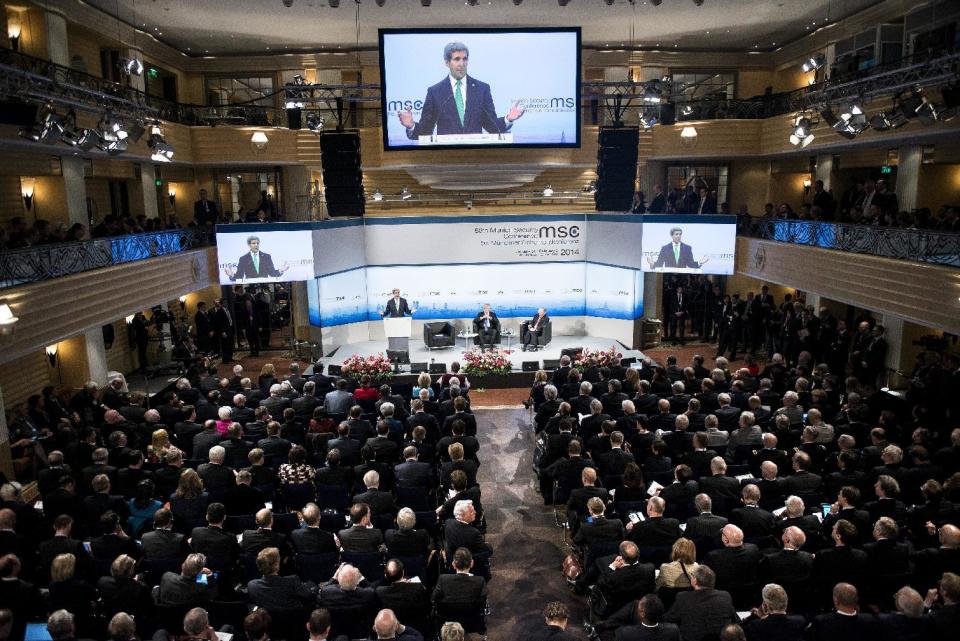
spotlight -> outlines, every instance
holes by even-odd
[[[405,186],[401,188],[400,195],[400,196],[402,200],[407,200],[411,198],[412,194],[409,189]]]
[[[830,108],[824,109],[821,113],[822,119],[838,133],[842,136],[848,139],[852,139],[864,131],[869,125],[865,116],[860,108],[855,105],[851,108],[841,113],[839,117]]]
[[[114,140],[108,141],[104,140],[102,150],[106,152],[110,155],[118,155],[126,151],[128,147],[126,140]]]
[[[591,181],[586,185],[585,185],[583,189],[583,193],[587,195],[592,195],[596,194],[597,190],[596,183],[595,181]]]
[[[144,67],[143,62],[135,57],[131,58],[121,59],[119,63],[122,72],[131,76],[141,76],[144,71]]]
[[[378,189],[380,188],[376,188],[371,197],[372,201],[379,202],[383,201],[384,197],[383,193]]]
[[[552,197],[554,195],[554,191],[551,184],[550,186],[549,183],[543,190],[543,196],[546,198]]]
[[[658,88],[652,85],[648,85],[644,91],[643,100],[645,103],[652,104],[660,104],[662,99],[661,94]]]
[[[683,106],[681,110],[681,114],[684,116],[688,116],[692,115],[693,111],[693,107],[688,104]]]
[[[306,123],[307,127],[310,131],[319,134],[323,130],[324,122],[323,117],[316,113],[309,113],[307,116]]]
[[[825,64],[826,60],[824,54],[817,54],[811,57],[802,64],[802,70],[805,72],[815,71],[821,68]]]
[[[100,122],[99,127],[102,132],[105,139],[125,140],[129,134],[125,127],[121,119],[115,117],[112,113],[106,112]]]
[[[82,128],[82,129],[64,132],[62,138],[63,142],[71,146],[77,147],[84,151],[88,151],[97,146],[101,146],[102,140],[98,132],[92,129]]]
[[[174,148],[164,138],[158,124],[152,124],[150,137],[147,143],[148,147],[153,151],[151,158],[154,162],[171,162],[174,154]]]
[[[909,121],[898,111],[890,112],[879,112],[870,119],[869,124],[874,130],[883,131],[901,127]]]
[[[139,142],[142,137],[146,132],[145,122],[141,119],[136,119],[129,128],[128,135],[128,141],[136,143]]]
[[[803,149],[810,144],[815,138],[811,131],[812,127],[812,123],[810,119],[800,114],[794,122],[794,128],[789,138],[790,143],[795,146],[799,146]]]
[[[251,143],[256,151],[262,151],[265,147],[268,144],[269,140],[265,132],[257,131],[252,134],[251,139]]]
[[[901,98],[899,101],[899,111],[906,119],[911,119],[917,116],[918,112],[923,108],[924,98],[920,90],[914,90],[909,96]]]

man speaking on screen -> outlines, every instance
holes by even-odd
[[[662,247],[656,260],[647,258],[648,263],[652,269],[663,268],[699,268],[709,260],[709,256],[703,256],[698,263],[694,260],[691,246],[681,242],[682,234],[682,229],[674,226],[670,231],[672,241]]]
[[[500,134],[508,132],[515,121],[523,115],[524,110],[516,100],[508,114],[501,118],[497,117],[489,85],[467,75],[469,52],[467,46],[460,42],[450,42],[444,48],[444,61],[449,70],[449,75],[436,84],[428,88],[419,123],[415,122],[411,110],[398,111],[399,120],[406,130],[407,138],[415,140],[422,135],[433,135],[435,128],[438,135],[461,134],[476,134],[485,131]]]
[[[235,270],[228,266],[225,271],[230,280],[253,278],[278,278],[291,267],[285,262],[279,270],[275,268],[270,255],[260,251],[260,237],[251,235],[247,240],[249,252],[239,257]]]

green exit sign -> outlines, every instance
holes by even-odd
[[[152,68],[148,68],[148,76],[152,78],[157,78],[159,75],[158,69],[150,67]]]
[[[891,174],[892,172],[892,167],[888,165],[885,165],[881,167],[881,174]]]
[[[161,187],[163,182],[162,179],[155,179],[155,186],[160,187]]]

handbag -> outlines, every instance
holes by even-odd
[[[582,572],[581,560],[574,554],[569,554],[564,559],[562,565],[562,573],[564,578],[568,581],[576,581]]]

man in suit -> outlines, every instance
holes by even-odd
[[[216,299],[214,308],[212,321],[215,337],[215,344],[218,344],[221,355],[221,360],[223,364],[233,363],[233,352],[235,328],[232,316],[228,310],[223,306],[223,299]]]
[[[699,191],[699,200],[696,213],[699,214],[717,214],[717,205],[716,198],[713,197],[707,188],[701,188]]]
[[[395,464],[399,450],[397,442],[390,438],[390,426],[388,422],[384,420],[377,421],[376,435],[367,439],[361,450],[361,457],[365,460],[373,460],[391,465]]]
[[[480,348],[492,348],[494,343],[498,342],[500,334],[500,322],[496,313],[492,312],[490,304],[484,303],[482,310],[476,316],[473,321],[473,331],[478,334],[476,341]]]
[[[385,532],[384,539],[387,550],[390,555],[406,557],[417,557],[426,559],[430,552],[432,545],[430,534],[424,529],[419,530],[415,529],[416,521],[416,515],[411,508],[404,507],[398,513],[396,519],[397,529],[390,529]]]
[[[742,489],[742,497],[743,507],[732,510],[729,522],[741,528],[745,537],[755,541],[767,548],[773,542],[774,525],[775,520],[772,514],[758,505],[761,497],[760,491],[757,485],[749,484]]]
[[[255,518],[257,529],[253,530],[245,530],[242,534],[239,542],[243,554],[257,554],[263,549],[269,547],[277,548],[284,560],[291,557],[291,549],[284,535],[273,530],[273,513],[271,509],[265,508],[256,513]]]
[[[729,523],[727,519],[712,513],[712,498],[708,495],[700,492],[694,499],[694,503],[698,512],[697,516],[691,517],[687,522],[687,526],[684,532],[684,536],[695,542],[705,539],[718,540],[723,527]]]
[[[649,213],[666,213],[666,197],[660,184],[656,184],[654,187],[653,196],[647,209]]]
[[[715,589],[716,575],[707,565],[701,565],[691,572],[691,584],[695,590],[677,593],[675,602],[665,616],[665,621],[679,624],[682,638],[687,641],[697,641],[709,637],[717,638],[721,629],[729,623],[739,622],[730,594],[725,591]]]
[[[315,503],[307,503],[302,512],[302,527],[293,530],[290,535],[291,545],[297,554],[312,554],[335,553],[339,551],[339,543],[335,535],[320,528],[320,509]]]
[[[589,515],[573,537],[573,543],[589,548],[593,543],[607,541],[623,541],[625,534],[623,523],[618,519],[608,519],[604,516],[605,508],[603,500],[597,496],[587,500],[587,508]]]
[[[95,560],[111,561],[121,554],[126,554],[138,560],[142,554],[140,546],[137,541],[129,537],[121,527],[121,519],[116,513],[109,511],[100,516],[99,525],[101,536],[91,539],[90,544],[91,554]]]
[[[226,267],[225,271],[231,281],[249,278],[278,278],[291,267],[286,261],[279,269],[275,268],[271,255],[260,251],[260,237],[252,235],[247,238],[247,243],[250,251],[239,257],[236,268]]]
[[[751,584],[756,580],[757,568],[763,556],[758,547],[751,543],[745,543],[743,532],[740,528],[728,523],[721,532],[721,541],[724,547],[708,553],[704,561],[716,574],[716,580],[723,587],[737,587]]]
[[[214,225],[219,216],[218,209],[216,203],[208,199],[206,190],[202,188],[199,192],[199,198],[194,204],[194,217],[198,226],[202,227],[206,225]]]
[[[659,254],[655,260],[650,257],[646,258],[651,269],[664,268],[687,268],[698,269],[709,260],[709,256],[703,256],[698,263],[694,260],[691,246],[681,242],[683,230],[679,227],[670,228],[671,242],[661,247]]]
[[[838,583],[833,589],[833,602],[835,611],[816,616],[811,622],[807,637],[811,641],[865,641],[876,638],[882,634],[876,617],[872,614],[859,612],[858,603],[858,593],[856,587],[849,583]]]
[[[216,445],[208,451],[208,463],[201,464],[197,469],[197,472],[204,484],[204,488],[208,491],[224,492],[235,485],[235,475],[234,470],[224,464],[226,453],[225,449],[220,445]]]
[[[636,602],[635,615],[635,624],[622,626],[616,629],[614,641],[680,641],[681,637],[679,628],[676,624],[663,622],[665,612],[663,602],[656,594],[647,594]],[[607,623],[612,623],[609,618]]]
[[[68,553],[73,554],[76,560],[75,572],[76,576],[84,576],[91,565],[90,557],[80,540],[72,538],[73,518],[67,514],[60,514],[54,520],[53,524],[55,533],[53,537],[40,543],[38,549],[39,562],[43,577],[49,576],[49,571],[54,559],[60,554]]]
[[[486,580],[480,576],[474,576],[470,572],[474,564],[473,556],[468,548],[458,547],[452,555],[452,564],[455,574],[441,574],[434,589],[432,597],[434,604],[454,604],[458,605],[475,604],[482,607],[487,597]]]
[[[378,312],[382,317],[399,318],[411,315],[416,312],[416,308],[410,308],[406,299],[401,297],[399,288],[393,288],[392,293],[393,297],[389,299],[383,309]]]
[[[682,346],[684,342],[685,330],[689,304],[682,285],[678,284],[675,293],[666,296],[665,305],[665,313],[667,320],[669,340],[676,344],[677,340],[677,333],[679,329],[679,341]]]
[[[788,595],[785,589],[776,583],[769,583],[762,589],[762,604],[760,608],[752,610],[752,616],[745,621],[744,630],[746,637],[752,641],[801,641],[806,624],[806,619],[802,616],[794,614],[787,615]]]
[[[192,530],[188,539],[191,551],[204,554],[209,558],[229,566],[240,556],[240,546],[235,535],[222,529],[226,514],[223,503],[212,503],[208,505],[206,514],[207,526],[196,527]]]
[[[349,564],[344,564],[339,567],[330,581],[321,587],[318,597],[318,605],[332,610],[347,609],[360,609],[355,615],[367,619],[372,617],[376,603],[376,597],[373,588],[361,584],[363,577],[357,568]]]
[[[237,472],[235,485],[226,491],[224,497],[224,504],[229,515],[243,515],[254,514],[265,507],[266,496],[259,489],[252,487],[252,474],[250,470],[245,469]]]
[[[384,569],[384,580],[375,590],[377,598],[382,607],[401,612],[429,612],[430,597],[421,581],[411,581],[406,578],[404,566],[400,560],[394,558],[387,562]]]
[[[463,500],[454,505],[454,518],[446,521],[444,528],[444,535],[447,558],[453,558],[455,551],[459,548],[465,548],[473,554],[481,553],[491,556],[493,552],[491,547],[484,540],[483,534],[473,524],[476,519],[476,511],[471,500]]]
[[[181,567],[181,573],[167,572],[161,577],[159,588],[158,604],[181,606],[206,603],[213,599],[215,589],[208,583],[198,583],[197,578],[201,573],[208,576],[213,573],[206,566],[206,558],[203,554],[195,553],[187,556]]]
[[[867,555],[868,562],[867,566],[869,574],[873,576],[881,576],[893,574],[909,574],[913,570],[910,561],[910,545],[898,542],[900,529],[892,518],[885,516],[879,518],[874,525],[873,532],[874,541],[863,544],[863,548]]]
[[[187,543],[184,535],[173,531],[173,516],[169,509],[162,508],[155,513],[153,522],[154,530],[146,533],[141,538],[141,545],[145,559],[155,559],[166,560],[183,558],[187,552]]]
[[[567,505],[567,520],[571,530],[571,534],[575,536],[580,526],[581,520],[586,519],[588,515],[588,501],[593,498],[598,498],[605,503],[609,501],[610,496],[608,491],[602,487],[597,487],[597,470],[588,467],[581,470],[581,487],[571,490]]]
[[[453,511],[457,502],[461,500],[471,500],[479,515],[482,515],[483,511],[481,500],[481,491],[479,485],[468,486],[468,477],[465,471],[461,470],[453,470],[450,474],[449,478],[451,487],[455,494],[444,502],[436,511],[441,522],[453,517]]]
[[[262,578],[249,581],[247,585],[249,601],[256,606],[273,612],[290,610],[298,607],[308,607],[315,599],[317,589],[315,585],[309,582],[305,584],[296,575],[284,576],[279,576],[280,564],[280,551],[272,546],[262,550],[257,554],[256,563],[258,570],[262,573]]]
[[[763,559],[759,571],[760,576],[766,581],[776,583],[804,581],[810,577],[812,573],[814,560],[811,554],[801,550],[806,541],[806,535],[799,527],[791,526],[784,529],[781,538],[783,545],[782,549],[766,555]]]
[[[667,518],[663,516],[666,508],[666,502],[660,496],[653,496],[646,503],[646,518],[638,523],[629,522],[626,527],[629,539],[641,547],[658,547],[669,546],[682,536],[678,520],[673,518]]]
[[[841,581],[857,582],[866,574],[868,558],[867,553],[851,546],[857,539],[856,527],[850,522],[844,519],[839,519],[833,526],[831,537],[834,546],[817,552],[815,556],[815,574],[820,585],[827,586],[835,584]]]
[[[428,463],[418,461],[418,451],[416,447],[409,445],[403,449],[404,462],[395,466],[394,473],[397,487],[412,488],[420,488],[427,492],[435,485],[435,481],[432,466]]]
[[[549,321],[549,317],[545,308],[541,307],[536,314],[527,324],[523,337],[522,351],[527,351],[531,344],[536,342],[541,335],[544,327]]]
[[[365,504],[370,507],[371,515],[393,514],[396,510],[392,493],[380,490],[380,474],[375,470],[370,470],[364,474],[363,481],[366,488],[365,492],[355,495],[352,502],[355,504]]]
[[[655,591],[655,570],[652,564],[640,561],[640,551],[637,545],[631,541],[623,541],[619,547],[617,555],[607,556],[597,559],[584,575],[585,585],[589,585],[596,576],[596,585],[607,597],[608,609],[603,612],[596,612],[598,616],[605,618],[637,596]]]
[[[711,476],[699,478],[699,490],[709,495],[715,501],[721,499],[728,505],[740,498],[741,494],[740,484],[737,480],[726,475],[727,468],[725,460],[721,457],[717,456],[710,461]]]
[[[498,118],[489,85],[467,75],[469,52],[467,46],[460,42],[450,42],[444,46],[444,64],[449,68],[449,75],[438,83],[428,88],[419,122],[414,122],[411,110],[397,112],[400,122],[406,130],[407,138],[416,140],[421,136],[463,134],[487,132],[501,134],[508,132],[514,122],[523,115],[524,110],[516,100],[510,110],[503,118]]]
[[[363,503],[353,504],[350,510],[351,527],[339,531],[338,535],[343,551],[350,552],[374,552],[379,550],[383,540],[383,536],[380,530],[372,527],[370,506]]]

